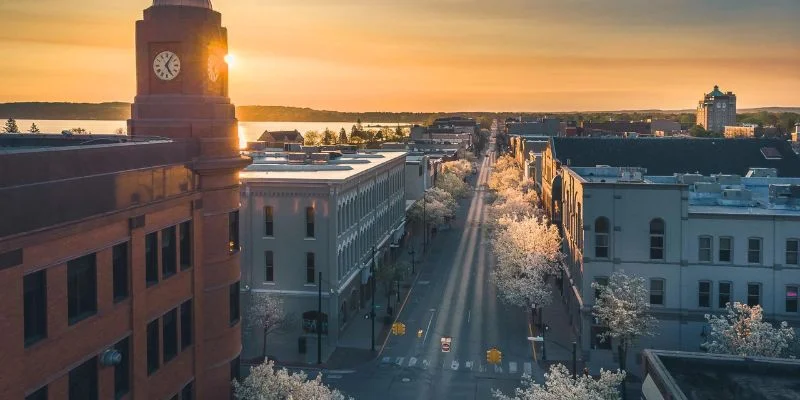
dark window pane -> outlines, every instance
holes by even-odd
[[[760,304],[760,284],[748,284],[748,291],[747,304],[752,307]]]
[[[230,286],[229,310],[230,314],[230,325],[232,326],[239,322],[240,318],[240,283],[236,282]]]
[[[799,261],[800,249],[800,241],[796,239],[786,240],[786,265],[798,265],[800,260]]]
[[[786,312],[798,312],[798,286],[786,286]]]
[[[193,386],[193,382],[190,382],[182,389],[181,394],[181,400],[193,400],[194,398]]]
[[[97,359],[96,357],[89,360],[83,364],[70,371],[69,376],[69,400],[98,400],[98,374]]]
[[[45,386],[25,397],[25,400],[48,400],[48,386]]]
[[[28,275],[23,278],[24,304],[24,338],[25,346],[27,347],[43,339],[47,336],[47,299],[46,270],[42,270]]]
[[[92,254],[72,261],[68,262],[68,319],[70,326],[97,313],[97,292],[96,255]]]
[[[176,274],[177,270],[177,256],[176,235],[176,227],[170,227],[161,231],[161,237],[162,275],[164,279],[165,279]]]
[[[650,304],[657,305],[664,305],[664,281],[659,279],[651,279],[650,284]]]
[[[651,221],[650,226],[650,233],[653,234],[658,234],[663,235],[665,231],[664,224],[663,220],[659,219],[656,219]]]
[[[192,300],[188,300],[181,305],[181,348],[182,350],[192,345],[193,337],[193,319]]]
[[[173,309],[165,314],[163,318],[163,362],[166,363],[173,359],[177,355],[178,349],[178,332],[177,309]]]
[[[160,366],[160,362],[159,358],[160,354],[159,324],[159,320],[157,319],[147,324],[147,363],[148,375],[150,375],[158,370]]]
[[[719,297],[718,308],[725,308],[726,304],[730,302],[731,284],[729,283],[719,283]]]
[[[151,286],[159,282],[158,267],[158,236],[156,232],[146,235],[145,240],[145,256],[146,278],[147,286]]]
[[[191,220],[180,224],[179,233],[180,262],[181,270],[186,270],[192,266],[192,225]]]
[[[314,283],[316,279],[315,280],[316,275],[315,268],[315,253],[307,253],[307,263],[306,267],[307,271],[307,283]]]
[[[131,363],[129,338],[125,338],[119,342],[113,347],[120,353],[122,360],[120,364],[114,366],[114,384],[115,398],[118,400],[130,392],[130,379]]]
[[[238,252],[240,249],[239,232],[239,209],[230,213],[229,214],[229,251],[232,253]]]
[[[761,262],[761,239],[748,239],[748,263],[753,263],[757,264]]]
[[[274,222],[273,209],[270,205],[264,208],[265,218],[265,236],[270,237],[274,235]]]
[[[274,255],[272,251],[265,251],[265,282],[274,282]]]
[[[711,286],[711,282],[705,281],[700,281],[699,284],[699,297],[698,306],[706,308],[706,307],[710,307]]]
[[[732,238],[720,238],[719,259],[720,262],[730,262],[731,260],[732,242]]]
[[[113,296],[114,302],[119,302],[129,297],[129,259],[128,242],[113,246],[113,262]]]
[[[315,221],[314,208],[309,206],[306,210],[306,237],[312,238],[315,237]]]

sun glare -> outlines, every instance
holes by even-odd
[[[234,55],[232,54],[227,54],[224,58],[225,62],[227,63],[229,67],[234,67],[236,63],[236,59]]]

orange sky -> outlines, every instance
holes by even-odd
[[[230,78],[232,100],[239,105],[281,105],[347,111],[544,111],[695,108],[697,100],[715,84],[737,93],[740,108],[763,106],[799,106],[800,77],[800,0],[237,0],[213,0],[230,32],[230,48],[237,61]],[[0,36],[0,102],[25,101],[72,101],[77,102],[132,101],[134,94],[134,22],[151,0],[0,0],[0,15],[5,16]]]

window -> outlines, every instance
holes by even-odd
[[[145,250],[146,282],[148,287],[157,284],[159,280],[158,271],[158,253],[157,244],[158,240],[157,233],[153,232],[145,236]]]
[[[265,236],[270,237],[274,236],[274,224],[273,207],[269,206],[264,207],[265,223]]]
[[[191,268],[192,264],[192,225],[191,221],[186,221],[188,222],[181,223],[179,229],[179,242],[180,260],[181,270],[185,270]]]
[[[315,271],[315,253],[307,253],[306,271],[307,275],[306,280],[309,285],[315,283],[316,272]]]
[[[664,293],[665,281],[662,279],[650,279],[650,305],[664,305]]]
[[[96,254],[91,254],[72,261],[68,262],[68,317],[69,325],[72,325],[97,313],[97,293]]]
[[[786,265],[800,265],[798,257],[800,253],[800,240],[796,239],[790,239],[786,241]]]
[[[45,386],[25,397],[25,400],[48,400],[48,388],[49,387]]]
[[[760,292],[761,285],[757,283],[748,283],[748,289],[747,302],[748,306],[752,307],[760,304]]]
[[[699,262],[709,263],[712,262],[712,237],[708,236],[700,236],[698,246],[699,244],[699,249],[698,258]]]
[[[595,225],[595,258],[609,258],[609,220],[604,217],[596,218]]]
[[[121,356],[122,361],[118,364],[114,366],[114,387],[115,399],[119,400],[130,392],[130,372],[131,370],[130,343],[130,338],[126,338],[114,345],[115,350],[118,351]]]
[[[760,238],[748,238],[748,263],[755,264],[761,264],[761,246],[762,242]]]
[[[229,213],[229,253],[235,253],[240,250],[239,231],[239,210],[237,210]]]
[[[192,400],[194,399],[193,392],[193,381],[187,384],[181,391],[181,400]]]
[[[306,210],[306,237],[311,238],[315,237],[315,216],[313,207],[307,207]]]
[[[786,286],[786,312],[798,312],[798,290],[799,288],[796,284],[791,286]]]
[[[232,326],[239,322],[240,318],[240,282],[236,282],[230,286],[229,293],[229,302],[230,324]]]
[[[706,308],[711,307],[711,287],[712,283],[709,281],[699,281],[698,297],[698,306],[702,308]]]
[[[113,246],[112,252],[113,276],[113,299],[115,303],[125,300],[129,295],[129,261],[128,242]]]
[[[46,270],[43,270],[27,275],[23,279],[24,324],[24,342],[26,348],[38,342],[47,336],[47,297]]]
[[[165,279],[176,274],[177,270],[177,251],[175,242],[176,238],[176,227],[169,227],[161,231],[161,245],[162,267],[162,277]]]
[[[160,356],[159,320],[157,319],[147,324],[147,365],[148,375],[151,375],[159,369],[160,365],[159,354]]]
[[[650,260],[664,260],[665,236],[665,225],[663,219],[655,219],[650,222]]]
[[[607,286],[609,278],[607,277],[595,277],[594,280],[598,285],[603,286]],[[595,302],[600,296],[600,288],[596,288],[594,291],[594,296]]]
[[[718,286],[719,290],[718,291],[718,308],[725,308],[727,304],[731,302],[731,296],[732,288],[730,282],[720,282]]]
[[[178,352],[178,332],[177,309],[173,309],[166,313],[163,318],[163,362],[166,363],[175,358]]]
[[[265,251],[265,282],[274,282],[274,256],[273,251]]]
[[[193,319],[192,300],[188,300],[182,304],[180,309],[181,327],[181,350],[185,349],[192,345],[193,337]]]
[[[69,372],[69,400],[98,400],[98,373],[97,358],[94,357]]]
[[[732,262],[732,249],[733,239],[730,237],[719,237],[719,262]]]

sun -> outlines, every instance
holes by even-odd
[[[228,65],[230,67],[234,67],[236,63],[236,57],[232,54],[228,54],[224,56],[224,60]]]

